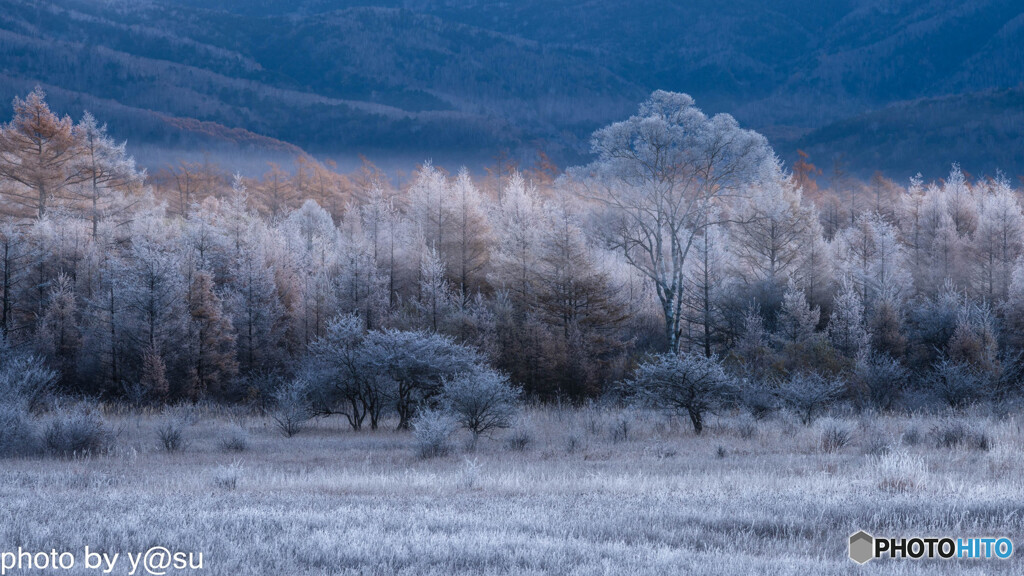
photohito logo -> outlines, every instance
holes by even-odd
[[[1008,538],[951,538],[947,537],[877,538],[862,530],[851,535],[849,539],[849,558],[859,564],[864,564],[872,559],[887,556],[891,558],[932,559],[936,558],[947,559],[1009,559],[1013,553],[1013,542]]]

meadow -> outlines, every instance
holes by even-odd
[[[294,437],[284,437],[270,418],[216,407],[180,409],[173,416],[183,435],[166,444],[167,414],[108,406],[98,408],[117,438],[105,454],[6,459],[0,468],[0,550],[72,551],[78,563],[63,574],[98,574],[82,565],[82,549],[122,554],[112,574],[130,574],[126,553],[144,552],[152,546],[203,554],[203,568],[179,573],[228,574],[574,574],[1007,574],[1020,572],[1019,553],[1008,560],[875,560],[862,567],[847,559],[847,536],[860,529],[883,536],[1017,536],[1024,530],[1021,417],[973,413],[954,415],[847,415],[823,418],[806,427],[784,413],[759,422],[739,413],[710,417],[703,434],[696,436],[687,421],[637,409],[536,407],[524,410],[515,426],[470,446],[467,438],[456,438],[455,450],[443,457],[421,458],[412,434],[390,430],[353,432],[338,418],[318,419]],[[53,573],[15,569],[12,574]]]

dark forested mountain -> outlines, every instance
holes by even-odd
[[[812,161],[826,167],[838,153],[846,155],[849,170],[866,175],[878,167],[901,179],[918,171],[939,177],[954,160],[973,172],[992,172],[997,164],[1010,175],[1024,174],[1024,161],[1001,152],[1017,137],[1005,120],[1021,116],[1019,94],[1005,91],[1024,82],[1024,9],[1014,0],[740,0],[733,2],[649,0],[614,2],[605,0],[429,1],[421,0],[0,0],[0,116],[9,115],[9,98],[42,84],[55,107],[75,114],[86,108],[115,125],[119,136],[172,147],[197,141],[279,147],[285,142],[322,154],[399,153],[426,157],[443,151],[480,159],[504,147],[524,153],[540,145],[562,161],[580,161],[592,129],[624,116],[653,88],[688,92],[709,112],[731,111],[741,122],[767,134],[783,157],[792,161],[798,146],[810,148]],[[957,141],[959,122],[969,123],[976,136]]]

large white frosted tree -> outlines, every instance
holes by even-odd
[[[637,115],[597,131],[592,138],[592,149],[599,158],[590,165],[572,170],[571,175],[586,197],[604,207],[608,214],[605,241],[622,253],[628,262],[653,283],[663,312],[665,336],[669,350],[678,350],[685,291],[687,264],[695,242],[712,223],[710,216],[713,207],[741,194],[754,184],[774,177],[778,169],[773,152],[764,137],[752,131],[742,129],[732,117],[723,113],[709,118],[695,106],[692,98],[685,94],[657,91],[641,105]]]

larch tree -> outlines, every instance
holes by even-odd
[[[850,282],[860,294],[861,302],[870,309],[875,301],[882,296],[906,297],[912,279],[906,267],[905,249],[899,241],[898,231],[882,217],[873,213],[865,213],[858,217],[853,226],[843,230],[837,238],[835,254],[838,268],[845,279]]]
[[[799,265],[803,254],[810,241],[809,235],[819,231],[812,226],[814,212],[802,202],[801,191],[787,179],[767,182],[740,203],[738,223],[731,226],[730,244],[735,255],[736,273],[747,283],[765,282],[785,284]]]
[[[1000,302],[1006,299],[1011,281],[1014,263],[1024,252],[1024,217],[1016,195],[1006,180],[1001,177],[989,184],[979,198],[977,213],[977,226],[972,239],[971,251],[973,255],[971,259],[974,269],[973,279],[977,294],[992,303]]]
[[[866,351],[870,341],[870,336],[865,325],[864,306],[861,300],[861,295],[851,282],[845,282],[836,296],[827,328],[827,332],[834,349],[846,357],[852,359],[858,358],[861,353]]]
[[[566,202],[549,202],[547,210],[549,222],[543,229],[539,265],[536,271],[538,311],[553,333],[551,355],[555,356],[556,385],[558,393],[577,398],[596,393],[607,374],[609,362],[625,347],[615,333],[625,319],[624,307],[616,293],[617,288],[607,271],[603,269],[579,221]]]
[[[13,104],[14,116],[10,123],[0,127],[0,177],[15,183],[19,186],[4,189],[4,198],[14,206],[28,210],[41,219],[56,201],[64,196],[69,186],[81,182],[83,178],[76,162],[81,152],[80,140],[76,137],[70,117],[59,117],[51,111],[45,100],[45,93],[38,87],[24,99],[15,98]]]
[[[201,271],[196,274],[187,294],[189,322],[189,357],[188,376],[191,380],[188,392],[190,397],[197,398],[209,393],[223,398],[227,384],[237,374],[238,364],[235,355],[235,334],[230,318],[226,315],[221,298],[216,292],[212,275],[206,271]]]
[[[464,168],[459,173],[452,185],[450,196],[452,219],[452,232],[446,244],[439,246],[445,258],[450,280],[459,293],[461,307],[468,305],[473,293],[481,291],[484,287],[486,267],[489,259],[490,232],[480,193],[471,180],[468,171]]]
[[[657,91],[641,105],[638,115],[596,131],[592,139],[592,150],[599,158],[591,164],[571,172],[585,197],[605,208],[612,216],[612,225],[604,239],[654,284],[663,313],[665,340],[670,351],[678,351],[685,296],[685,274],[694,243],[711,222],[707,216],[713,207],[741,194],[753,184],[774,176],[778,169],[774,155],[765,138],[755,132],[742,129],[730,115],[721,114],[710,118],[695,107],[693,99],[685,94]]]
[[[820,309],[810,306],[803,291],[790,282],[783,299],[783,303],[776,320],[774,335],[777,342],[783,345],[797,344],[802,345],[813,342],[817,336],[815,331],[820,319]]]
[[[126,153],[126,143],[116,144],[107,133],[106,125],[99,125],[94,117],[86,111],[81,121],[74,127],[74,132],[80,142],[80,153],[75,163],[75,171],[82,177],[80,185],[72,187],[72,191],[79,201],[85,204],[83,211],[92,225],[92,234],[94,238],[98,235],[99,225],[103,218],[122,212],[127,209],[128,205],[124,198],[127,193],[141,186],[145,178],[145,172],[137,170],[134,159]]]
[[[270,162],[269,168],[255,188],[255,201],[261,212],[273,220],[281,217],[292,209],[298,197],[289,174],[277,164]]]
[[[708,357],[713,355],[726,339],[724,311],[722,304],[722,294],[729,282],[728,273],[732,267],[733,255],[729,253],[725,226],[719,225],[705,226],[702,234],[696,239],[685,283],[683,309],[684,318],[680,338],[688,345]],[[708,216],[713,220],[718,220],[717,211],[712,210]]]
[[[71,278],[64,274],[60,274],[50,288],[48,300],[35,335],[39,348],[44,351],[46,356],[60,372],[62,381],[66,386],[74,381],[78,355],[81,345],[81,337],[78,314],[78,301]]]
[[[522,310],[530,308],[535,298],[535,274],[539,267],[542,227],[547,220],[543,217],[544,211],[535,189],[527,184],[517,171],[511,177],[502,200],[492,214],[492,227],[496,236],[489,282],[495,287],[507,291],[514,304]]]

